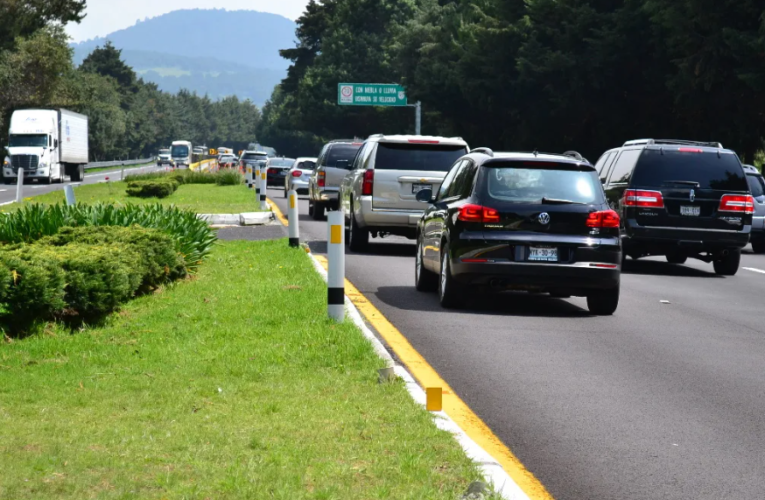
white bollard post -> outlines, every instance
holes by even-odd
[[[260,164],[256,164],[254,168],[254,173],[253,186],[255,190],[256,198],[256,202],[260,209],[260,180],[259,182],[260,176]]]
[[[64,188],[67,205],[72,206],[76,205],[76,201],[73,187],[71,184],[67,184]]]
[[[340,322],[344,320],[344,285],[345,257],[344,253],[345,249],[344,240],[344,215],[342,211],[332,211],[327,213],[327,219],[328,235],[327,239],[328,277],[328,315],[330,318]]]
[[[24,172],[22,168],[20,167],[17,172],[17,180],[16,203],[23,203],[23,184]]]
[[[121,170],[121,175],[120,180],[124,182],[125,172],[124,166]]]
[[[267,203],[266,199],[267,195],[267,174],[265,169],[262,169],[261,172],[260,196],[260,210],[267,210]]]
[[[251,189],[253,187],[252,184],[253,177],[252,166],[248,164],[246,166],[246,172],[245,176],[246,182],[247,187]]]
[[[298,195],[296,191],[293,189],[288,191],[288,219],[289,241],[289,246],[294,247],[299,247],[300,242],[299,231]]]

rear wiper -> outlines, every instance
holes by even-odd
[[[583,203],[570,200],[562,199],[546,198],[542,198],[542,204],[585,204]]]
[[[699,187],[700,186],[699,182],[693,181],[674,180],[670,180],[668,181],[664,181],[663,184],[679,184],[690,185],[695,187]]]

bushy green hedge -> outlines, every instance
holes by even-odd
[[[241,185],[244,181],[244,177],[238,170],[234,169],[225,169],[223,170],[219,170],[215,175],[216,184],[221,186],[230,185]]]
[[[128,184],[126,191],[128,196],[148,198],[148,197],[165,198],[174,193],[179,188],[179,182],[171,177],[166,179],[131,181]]]
[[[153,181],[170,179],[176,181],[179,185],[190,184],[202,184],[235,185],[243,183],[243,176],[237,171],[228,169],[215,172],[210,172],[194,171],[185,169],[165,172],[154,172],[128,175],[125,180],[129,183],[144,181]]]

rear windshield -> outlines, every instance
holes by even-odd
[[[272,159],[269,164],[269,166],[280,167],[290,167],[294,164],[294,159]]]
[[[268,155],[264,154],[245,153],[242,158],[242,159],[247,160],[266,160]]]
[[[300,161],[296,167],[296,168],[304,170],[311,170],[315,169],[316,163],[317,162],[311,161]]]
[[[639,187],[671,187],[681,185],[692,185],[699,189],[705,189],[731,191],[748,191],[748,186],[743,169],[737,157],[733,154],[701,153],[646,149],[640,157],[633,174],[632,185]]]
[[[487,190],[490,197],[499,201],[520,204],[541,204],[543,200],[580,203],[585,204],[598,204],[604,202],[604,196],[601,184],[596,172],[588,170],[584,171],[567,169],[560,169],[550,166],[543,168],[528,168],[528,164],[521,163],[518,167],[497,167],[485,168],[485,175],[487,179]]]
[[[751,192],[752,196],[756,197],[760,197],[765,195],[765,183],[762,176],[758,174],[747,174],[747,179]]]
[[[379,143],[374,166],[375,170],[402,170],[448,172],[454,163],[467,152],[466,146],[411,144]]]
[[[330,147],[326,159],[325,165],[331,167],[335,167],[338,161],[347,160],[350,164],[354,159],[357,152],[361,146],[361,144],[336,144],[331,146]]]

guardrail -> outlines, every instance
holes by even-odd
[[[114,167],[136,165],[144,164],[149,163],[156,161],[154,158],[144,158],[146,159],[126,160],[121,160],[101,162],[96,162],[88,163],[85,167],[86,171],[90,169],[109,167]]]

